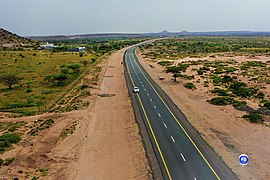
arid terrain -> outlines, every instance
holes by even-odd
[[[89,101],[90,104],[87,109],[68,112],[43,114],[35,116],[26,117],[1,119],[1,133],[12,132],[20,133],[22,140],[17,144],[12,145],[12,149],[0,155],[5,164],[0,168],[1,179],[11,179],[15,178],[24,179],[116,179],[151,179],[151,172],[141,139],[139,134],[139,130],[133,114],[133,111],[124,79],[124,70],[122,62],[124,50],[123,49],[113,54],[109,59],[98,65],[101,70],[99,74],[99,81],[91,84],[93,76],[91,73],[82,80],[84,84],[88,82],[91,88],[85,88],[90,92],[88,95],[78,97],[83,101]]]
[[[166,66],[159,65],[158,62],[167,61],[163,59],[157,59],[145,58],[144,52],[136,51],[142,65],[150,75],[169,96],[188,118],[190,122],[199,132],[204,139],[221,157],[230,168],[238,175],[240,179],[263,179],[265,180],[270,178],[270,165],[268,161],[270,154],[270,139],[266,137],[270,137],[269,120],[269,116],[265,116],[264,123],[254,124],[242,117],[246,112],[237,110],[232,106],[215,106],[206,101],[217,96],[209,90],[215,89],[206,75],[204,80],[195,70],[203,66],[199,64],[189,66],[183,74],[188,76],[177,77],[176,82],[173,81],[172,73],[166,73]],[[224,62],[233,60],[235,62],[234,66],[240,66],[241,63],[248,61],[260,61],[264,63],[269,62],[270,56],[256,56],[254,57],[240,56],[224,55],[219,57],[185,58],[171,61],[171,65],[176,65],[180,63],[191,62]],[[260,88],[269,98],[269,84],[249,80],[240,74],[236,74],[238,79],[251,85],[262,87]],[[247,154],[250,158],[249,164],[245,167],[240,167],[238,160],[238,156],[243,153]],[[246,101],[247,105],[255,109],[258,108],[258,100],[249,97]],[[183,86],[186,82],[192,82],[197,88],[192,90]],[[210,84],[204,84],[208,80]]]

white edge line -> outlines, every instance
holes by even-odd
[[[158,116],[161,117],[160,113],[158,113]]]
[[[175,142],[174,138],[171,136],[172,141]]]

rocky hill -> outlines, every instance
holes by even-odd
[[[2,28],[0,28],[0,47],[30,47],[36,45],[37,42],[26,38],[24,38],[6,30]]]

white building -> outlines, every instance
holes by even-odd
[[[51,49],[55,47],[54,44],[49,44],[48,42],[45,44],[43,44],[39,47],[46,49]]]

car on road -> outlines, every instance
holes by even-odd
[[[133,90],[134,93],[139,93],[139,88],[138,87],[134,87]]]

